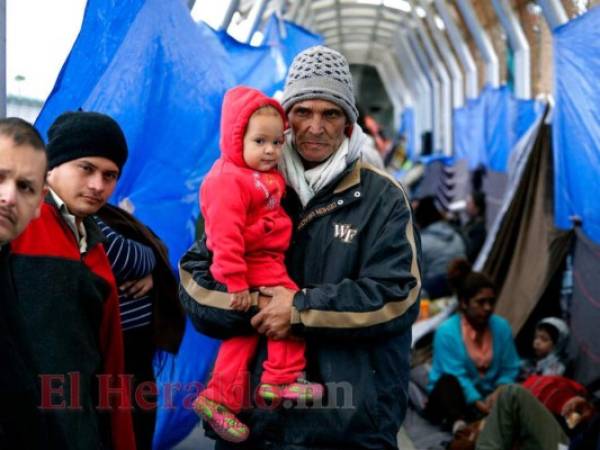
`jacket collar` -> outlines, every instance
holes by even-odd
[[[342,173],[342,178],[336,186],[334,190],[334,194],[338,194],[343,192],[360,184],[361,178],[360,172],[362,166],[360,160],[356,160],[354,164],[350,166],[346,171]]]
[[[87,251],[88,251],[98,244],[106,241],[101,231],[90,216],[83,218],[82,223],[86,231]],[[50,191],[45,198],[45,203],[49,204],[53,208],[55,212],[69,229],[73,234],[73,231],[64,218],[60,206]],[[63,202],[64,208],[66,207]]]

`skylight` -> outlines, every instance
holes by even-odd
[[[411,6],[409,2],[405,0],[384,0],[383,3],[385,6],[399,10],[405,12],[410,12],[411,10]]]

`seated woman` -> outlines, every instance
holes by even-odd
[[[429,419],[453,431],[464,421],[475,420],[490,412],[494,391],[501,385],[513,383],[519,372],[520,362],[513,340],[511,328],[506,320],[493,314],[496,298],[495,289],[491,280],[482,273],[472,272],[469,263],[465,260],[455,260],[450,267],[448,277],[455,290],[459,303],[459,311],[442,323],[435,333],[433,352],[433,366],[429,376],[429,398],[425,412]]]

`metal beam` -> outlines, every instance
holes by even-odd
[[[218,30],[227,30],[230,24],[234,14],[238,9],[240,0],[227,0],[228,2],[221,24],[218,26]]]
[[[514,54],[514,93],[517,98],[526,99],[531,99],[531,72],[530,47],[526,37],[521,27],[517,17],[507,0],[492,0],[493,5],[502,26],[506,32],[510,47]]]
[[[427,79],[431,87],[431,130],[432,134],[433,152],[441,148],[441,97],[441,83],[437,77],[436,72],[427,58],[426,53],[419,41],[415,30],[410,30],[407,34],[408,42],[418,61],[422,71],[426,74]]]
[[[560,0],[538,0],[537,2],[542,9],[545,18],[551,30],[552,30],[563,24],[567,23],[569,19],[563,6]]]
[[[290,7],[286,14],[286,19],[292,22],[295,22],[299,11],[302,4],[302,0],[297,0],[293,2],[292,2]]]
[[[421,6],[427,11],[426,20],[433,38],[441,56],[445,64],[448,69],[451,80],[452,90],[452,105],[455,109],[464,106],[464,79],[458,63],[448,44],[445,34],[439,29],[435,21],[435,12],[432,5],[426,5],[423,1]]]
[[[401,122],[402,111],[406,105],[401,97],[402,91],[406,92],[406,88],[398,73],[392,74],[391,75],[390,70],[393,72],[384,62],[375,63],[375,67],[381,79],[390,100],[393,106],[393,120],[394,134],[399,127]]]
[[[304,0],[302,7],[299,12],[297,18],[296,23],[304,26],[307,20],[310,13],[311,5],[311,1],[309,0]]]
[[[384,54],[380,51],[373,53],[370,58],[365,58],[370,46],[368,43],[362,42],[360,44],[355,42],[351,49],[345,49],[344,54],[350,64],[367,65],[375,67],[381,79],[387,94],[394,108],[394,125],[399,125],[402,111],[404,107],[413,107],[413,96],[397,66],[394,62],[395,60],[392,55]],[[355,86],[361,86],[360,72],[354,79]]]
[[[6,0],[0,0],[0,118],[6,117],[7,110],[6,71],[7,64],[6,63]]]
[[[400,68],[398,61],[393,55],[389,54],[382,57],[382,62],[386,63],[391,72],[394,84],[394,87],[402,101],[404,107],[414,107],[414,98],[412,90],[408,83],[405,75]]]
[[[250,44],[251,39],[258,28],[262,20],[263,14],[267,5],[270,0],[255,0],[253,5],[245,22],[246,32],[243,41]]]
[[[422,153],[422,144],[421,137],[423,133],[432,130],[432,88],[426,74],[421,68],[413,50],[412,50],[407,38],[404,33],[400,32],[396,35],[394,46],[394,50],[398,58],[402,62],[401,66],[402,70],[406,72],[406,79],[413,87],[415,102],[415,131],[417,138],[415,144],[415,153],[418,155]]]
[[[469,32],[471,33],[485,63],[486,81],[491,87],[496,88],[499,86],[499,66],[498,59],[491,42],[480,23],[475,13],[469,0],[456,0],[456,3],[459,8]]]
[[[402,58],[402,62],[401,64],[396,54],[392,59],[394,66],[401,76],[400,79],[404,84],[404,89],[406,92],[404,103],[406,108],[412,108],[414,112],[414,128],[415,136],[421,136],[423,128],[423,112],[425,97],[419,78],[411,70],[405,58]],[[421,152],[421,142],[417,145],[419,146],[415,147],[417,153]],[[398,120],[398,128],[401,122],[401,114]]]
[[[462,65],[465,78],[465,94],[468,99],[475,99],[478,95],[478,81],[477,68],[470,50],[456,24],[450,14],[445,0],[434,0],[436,8],[445,26],[451,44]]]
[[[434,133],[434,152],[440,150],[447,155],[451,155],[452,151],[452,98],[450,78],[448,72],[436,50],[422,22],[414,8],[412,9],[413,15],[416,25],[416,30],[434,72],[437,76],[440,83],[440,94],[438,108],[437,136]]]

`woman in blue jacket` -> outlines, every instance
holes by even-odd
[[[464,260],[456,260],[449,269],[449,278],[456,291],[459,302],[459,311],[442,323],[435,333],[433,355],[433,366],[429,376],[429,385],[430,395],[426,411],[430,418],[448,428],[453,428],[462,420],[473,420],[489,413],[494,399],[494,393],[499,386],[514,382],[519,371],[520,361],[514,343],[510,326],[504,318],[493,314],[496,300],[495,288],[491,280],[482,273],[472,272],[469,263]]]

